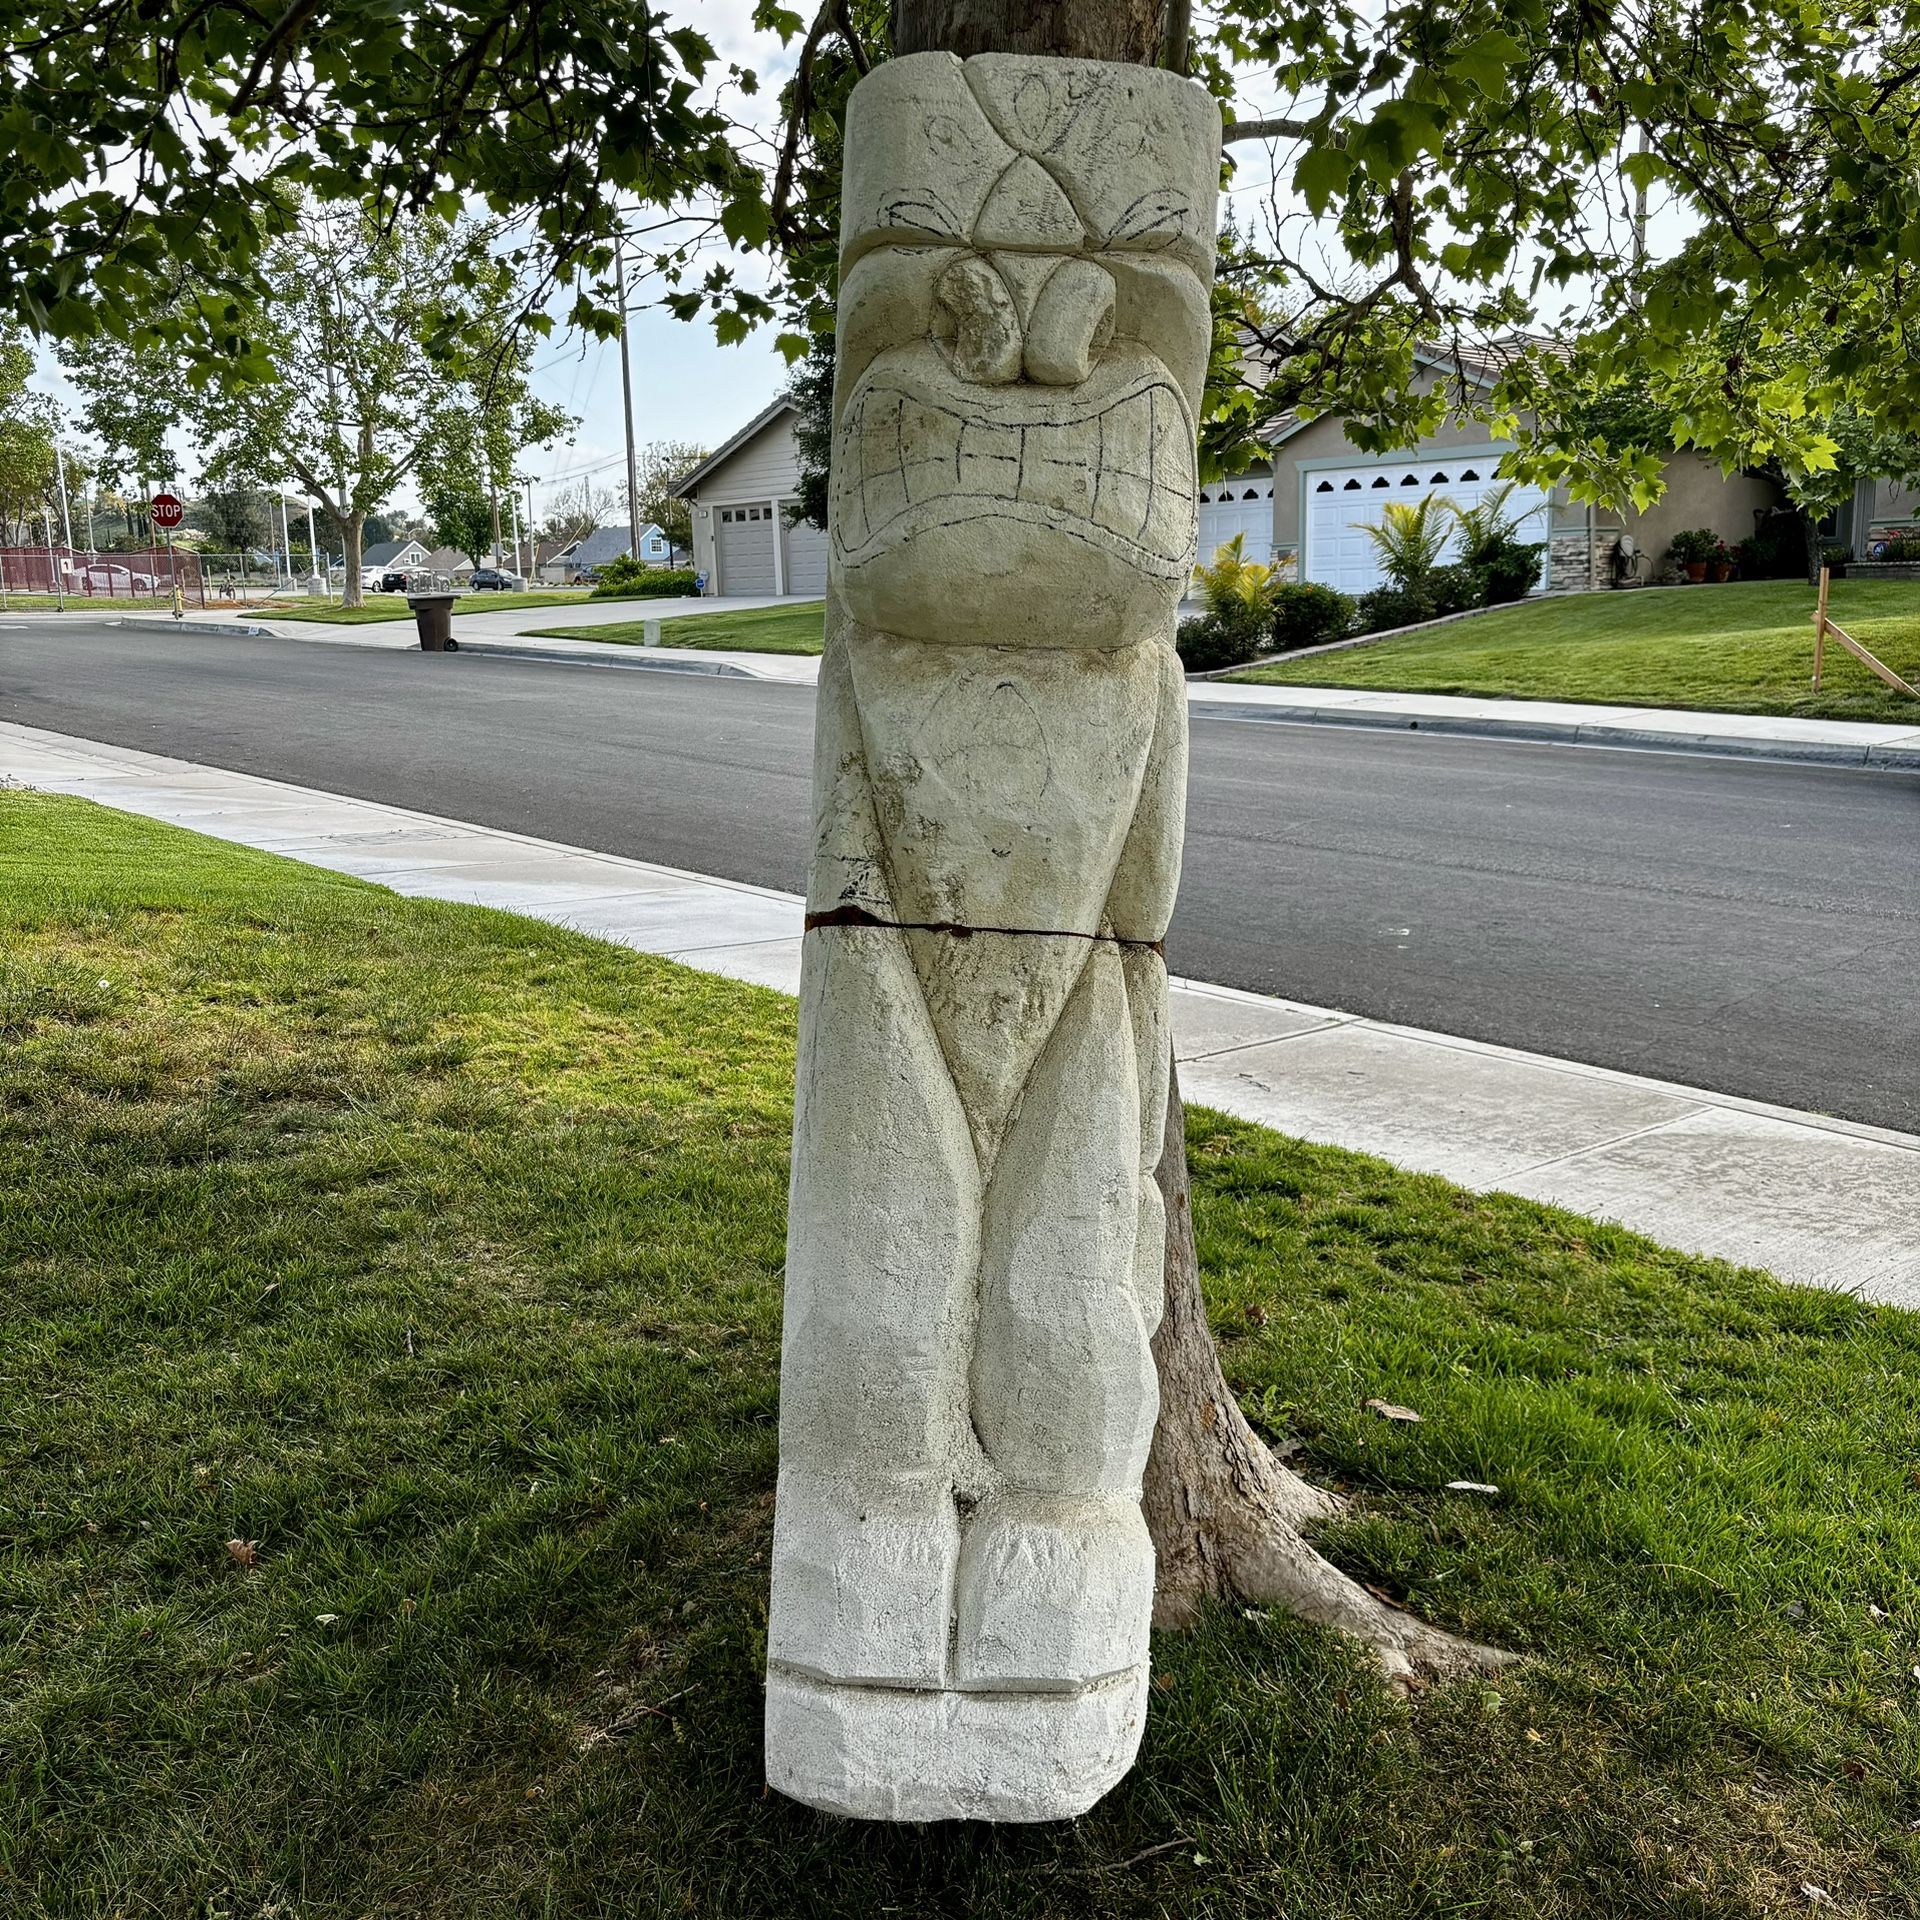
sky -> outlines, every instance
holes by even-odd
[[[785,384],[786,365],[772,343],[776,328],[764,327],[737,345],[719,345],[707,320],[681,321],[649,302],[660,290],[642,283],[629,289],[637,308],[630,321],[636,439],[642,444],[663,438],[717,447],[770,402]],[[624,461],[618,343],[557,332],[535,349],[532,378],[536,393],[580,420],[571,440],[525,451],[518,465],[534,478],[536,514],[543,519],[554,490],[589,476],[599,488],[620,482]],[[757,108],[764,124],[774,111],[780,87],[791,70],[796,49],[751,28],[752,0],[678,0],[671,13],[697,21],[723,59],[752,68],[762,80],[758,100],[734,101],[743,116]],[[1260,231],[1260,214],[1273,192],[1271,153],[1259,143],[1233,148],[1236,169],[1228,197],[1244,230]],[[70,407],[77,401],[50,352],[41,352],[38,385]],[[1237,107],[1245,116],[1275,110],[1277,103],[1255,74]],[[1655,210],[1655,251],[1660,252],[1666,223]],[[757,279],[764,265],[746,259],[742,270]],[[198,455],[190,452],[186,477],[197,478]],[[403,494],[395,504],[410,510],[418,504]]]

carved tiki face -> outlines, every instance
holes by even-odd
[[[1166,626],[1189,579],[1195,544],[1195,422],[1208,354],[1219,131],[1217,110],[1202,89],[1166,71],[1080,62],[921,54],[888,62],[859,85],[850,108],[843,218],[831,516],[831,576],[845,610],[866,628],[930,642],[1090,648],[1127,646]]]

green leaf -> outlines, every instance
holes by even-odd
[[[1354,168],[1353,159],[1346,150],[1329,142],[1308,147],[1296,166],[1293,183],[1315,217],[1324,216],[1332,202],[1347,191]]]

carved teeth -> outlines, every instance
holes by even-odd
[[[1104,532],[1162,568],[1189,560],[1194,536],[1194,465],[1185,413],[1173,391],[1162,382],[1140,386],[1107,406],[1067,420],[980,418],[883,381],[857,396],[842,428],[840,457],[835,462],[835,531],[843,551],[858,551],[911,511],[950,503],[960,517],[991,510],[996,503],[1017,504]]]

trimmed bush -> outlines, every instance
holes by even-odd
[[[624,555],[599,567],[592,597],[659,597],[691,595],[695,590],[695,571],[689,568],[669,569],[648,567]]]
[[[1185,672],[1200,673],[1245,664],[1263,651],[1269,634],[1264,608],[1241,611],[1211,611],[1181,621],[1176,635],[1176,648]]]
[[[1475,604],[1494,605],[1511,603],[1524,598],[1538,582],[1544,544],[1523,542],[1507,536],[1484,544],[1467,562],[1479,582]]]
[[[1276,649],[1289,650],[1339,640],[1353,631],[1355,622],[1355,604],[1352,597],[1324,585],[1310,582],[1287,582],[1279,584],[1271,593],[1273,612],[1271,643]]]
[[[1424,617],[1433,618],[1460,612],[1481,604],[1482,579],[1476,569],[1462,562],[1453,562],[1433,569],[1421,584],[1422,596],[1427,602],[1431,611]]]
[[[1424,592],[1387,584],[1359,596],[1355,606],[1360,633],[1377,633],[1415,624],[1434,617],[1433,603]]]

